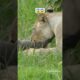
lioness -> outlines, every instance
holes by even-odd
[[[38,20],[35,22],[34,27],[32,34],[31,40],[33,40],[31,41],[35,43],[38,42],[42,42],[52,38],[54,35],[56,39],[56,45],[58,50],[61,51],[62,51],[62,13],[60,12],[56,13],[56,12],[52,13],[47,13],[41,14],[38,16]]]

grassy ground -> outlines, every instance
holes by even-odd
[[[40,54],[34,55],[36,54],[31,55],[27,55],[27,51],[26,53],[24,53],[21,51],[19,51],[18,62],[19,63],[18,68],[18,76],[19,80],[62,80],[62,76],[61,78],[62,74],[62,70],[60,69],[62,69],[61,62],[61,56],[59,53],[58,55],[54,53],[55,54],[51,53],[46,54],[42,53],[44,54]]]
[[[60,53],[60,55],[55,53],[54,54],[52,53],[44,54],[44,52],[41,56],[40,54],[38,55],[34,55],[36,54],[28,56],[26,51],[26,53],[22,52],[24,51],[19,50],[18,59],[18,76],[19,80],[62,80],[61,75],[62,77],[61,68],[62,70],[61,60],[62,58]],[[39,0],[41,1],[35,0],[36,1],[30,0],[18,0],[18,7],[19,5],[18,10],[18,38],[21,39],[29,39],[31,34],[34,22],[35,22],[36,16],[34,9],[37,7],[44,7],[46,6],[46,2],[45,1],[47,0]],[[55,41],[53,40],[52,44],[51,42],[51,47],[54,46],[55,42],[54,44]]]

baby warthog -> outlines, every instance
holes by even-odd
[[[54,13],[49,13],[39,14],[37,19],[34,25],[34,29],[33,30],[31,39],[33,43],[46,41],[49,40],[55,36],[56,42],[56,46],[59,51],[62,51],[62,13],[60,12],[52,12]]]

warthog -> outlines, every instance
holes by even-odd
[[[37,42],[42,42],[50,39],[55,36],[56,40],[56,45],[58,50],[61,51],[62,51],[62,13],[60,12],[55,12],[53,13],[48,13],[40,14],[37,19],[37,20],[34,25],[34,28],[32,33],[32,37],[31,38],[32,42],[36,43]]]

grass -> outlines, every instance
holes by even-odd
[[[29,54],[28,56],[26,51],[26,53],[21,50],[19,50],[18,55],[18,79],[21,80],[62,80],[62,65],[61,63],[62,59],[61,55],[62,56],[61,54],[52,53],[44,54],[44,52],[41,56],[40,54],[36,55],[34,54],[29,56]],[[35,13],[34,9],[37,7],[45,7],[46,5],[46,0],[39,0],[41,1],[36,0],[32,1],[34,0],[18,0],[18,37],[20,40],[27,39],[28,39],[32,36],[30,36],[32,32],[33,26],[34,23],[37,15]],[[55,46],[55,41],[53,40],[52,44],[51,42],[51,47]]]
[[[19,65],[18,66],[18,76],[19,80],[62,80],[62,76],[61,78],[62,74],[62,69],[61,71],[62,67],[61,60],[61,56],[59,53],[58,55],[54,53],[55,54],[51,53],[47,54],[42,53],[44,54],[40,54],[34,55],[36,54],[31,55],[27,55],[27,52],[24,53],[24,52],[20,50],[19,52],[18,61]]]

